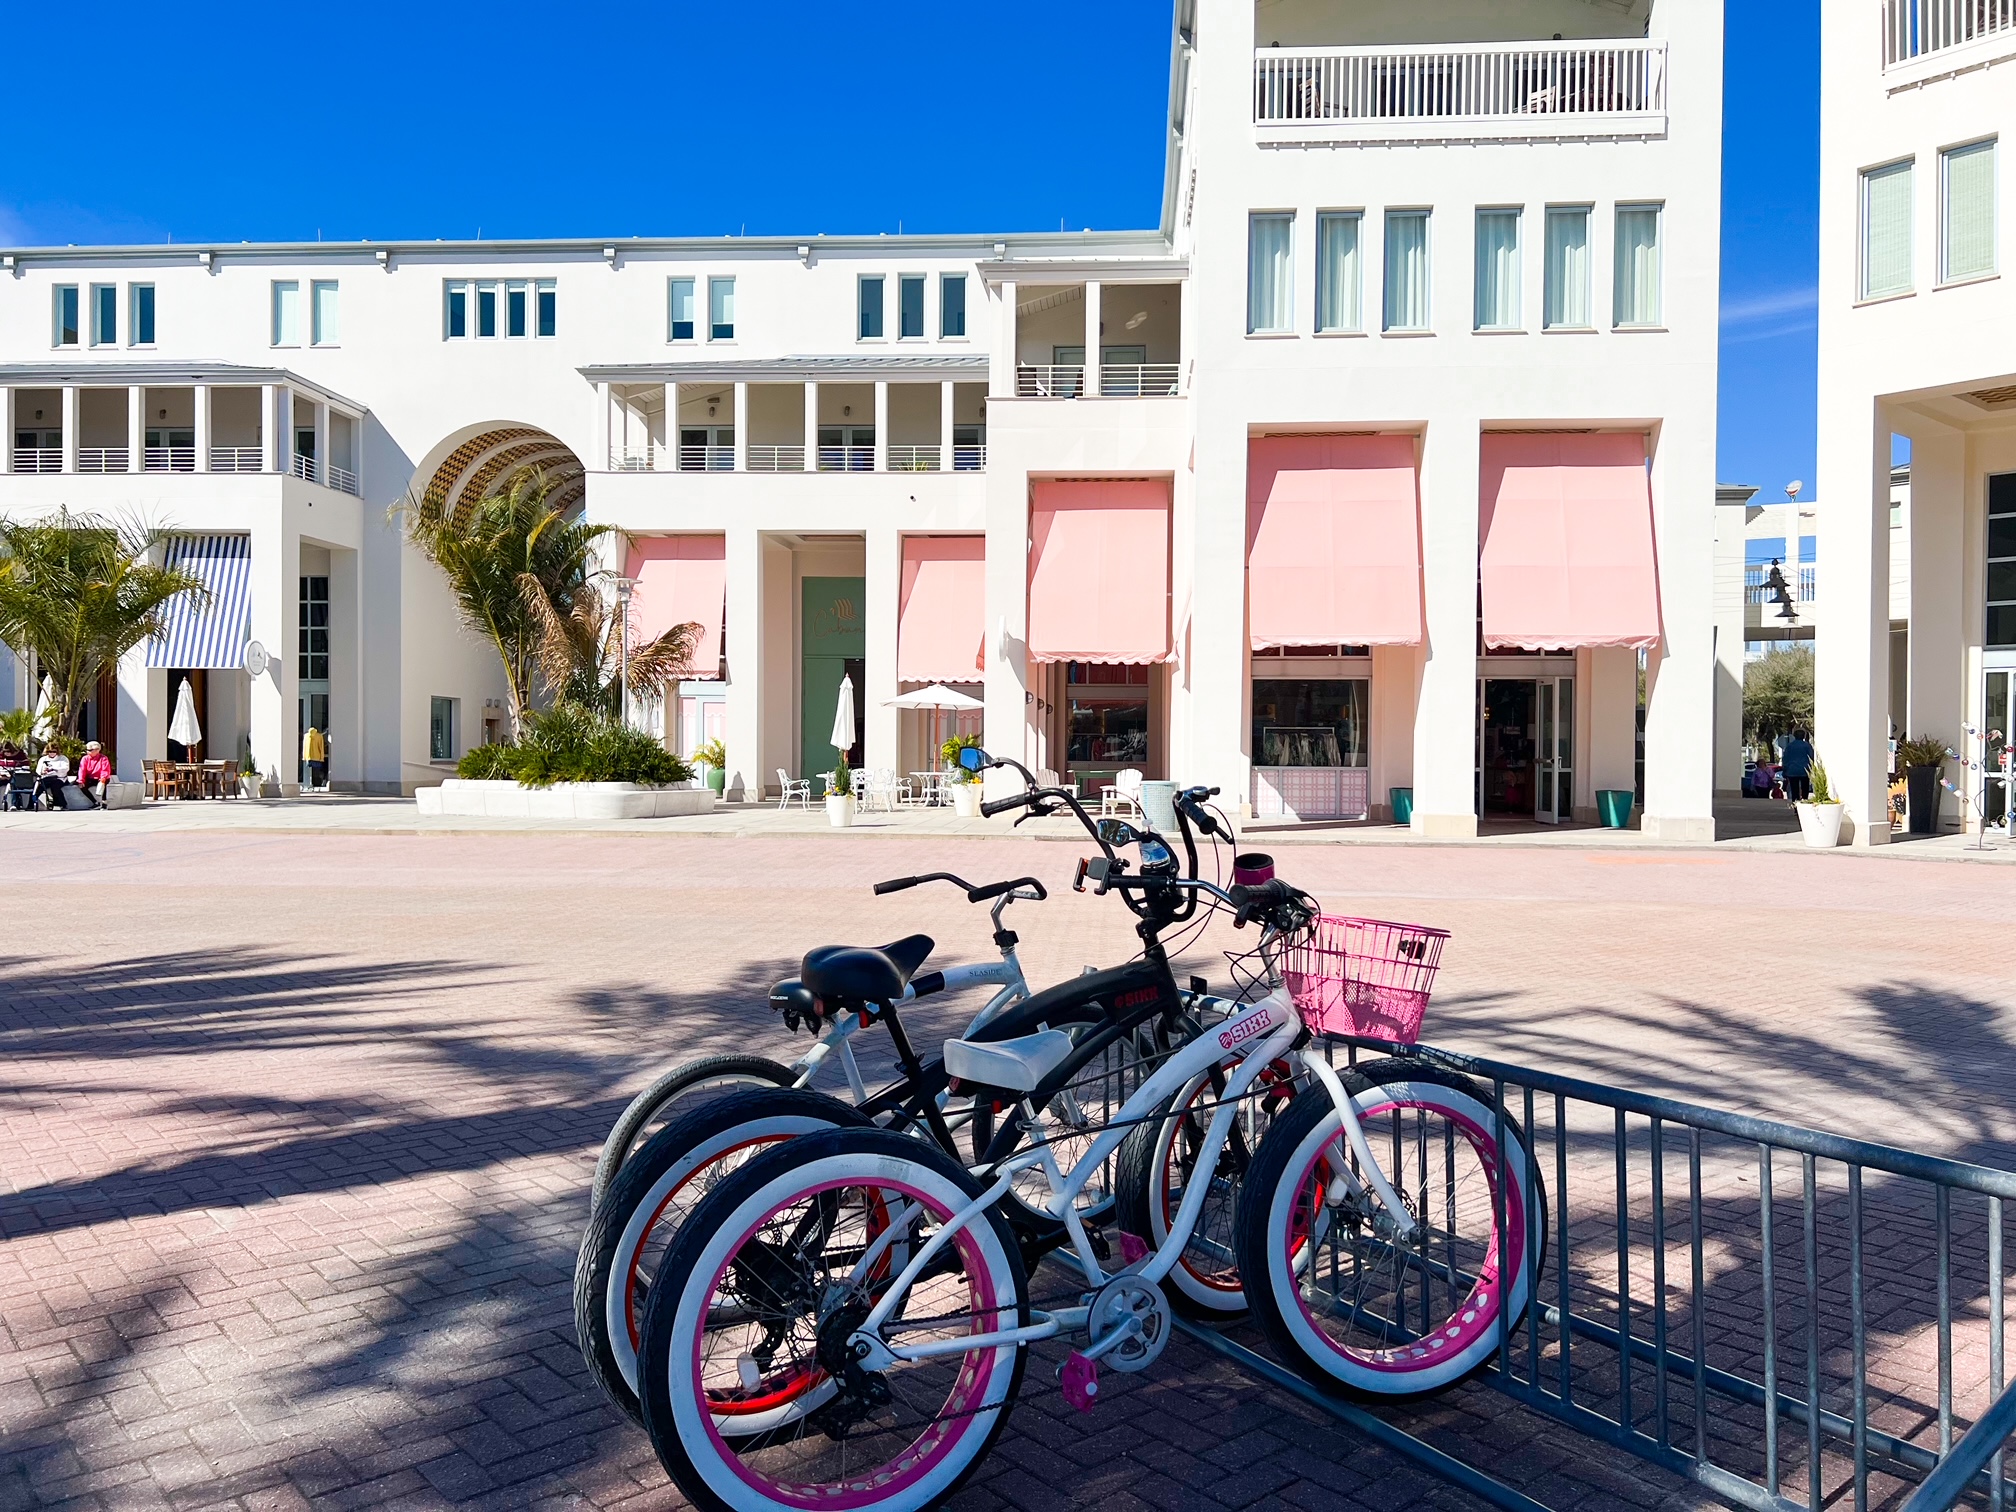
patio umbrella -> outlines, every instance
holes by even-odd
[[[985,707],[982,702],[938,682],[885,701],[885,706],[906,709],[931,709],[933,713],[930,759],[934,766],[939,759],[940,743],[938,736],[938,711],[948,709],[956,711],[975,710]]]
[[[56,733],[55,693],[52,676],[45,673],[40,683],[40,711],[34,727],[37,738],[46,740]]]
[[[170,739],[189,748],[199,746],[203,739],[203,733],[195,709],[190,683],[185,679],[180,684],[176,703],[168,733]]]
[[[838,692],[838,700],[830,742],[838,752],[844,753],[851,750],[856,740],[856,730],[854,700],[854,686],[849,675],[844,674]]]

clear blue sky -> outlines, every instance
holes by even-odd
[[[196,25],[163,24],[158,7],[105,2],[76,15],[69,57],[118,60],[102,80],[69,69],[15,68],[8,98],[17,144],[0,169],[0,244],[520,236],[782,233],[1150,227],[1159,217],[1169,0],[1021,0],[1008,27],[997,10],[906,0],[850,8],[788,0],[760,9],[653,4],[616,13],[503,0],[453,6],[418,4],[333,23],[317,8],[219,3]],[[1818,0],[1729,5],[1719,477],[1776,490],[1813,472]]]

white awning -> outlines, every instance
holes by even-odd
[[[168,537],[163,564],[200,578],[210,592],[207,605],[188,594],[178,595],[165,608],[166,634],[148,642],[147,666],[188,669],[237,669],[242,666],[245,648],[250,638],[250,540],[243,534]]]

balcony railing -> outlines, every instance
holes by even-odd
[[[1482,128],[1490,136],[1573,135],[1643,134],[1660,128],[1666,111],[1666,43],[1652,38],[1596,41],[1460,44],[1416,48],[1342,47],[1260,51],[1255,58],[1254,122],[1260,127],[1307,128],[1282,134],[1377,138],[1462,137]]]
[[[984,471],[986,462],[986,446],[982,444],[960,444],[953,447],[953,471]]]
[[[748,449],[747,466],[749,471],[771,473],[804,471],[806,448],[801,444],[751,443]]]
[[[18,473],[61,473],[63,453],[61,448],[17,448],[13,452],[13,470]]]
[[[1888,68],[2000,33],[2016,32],[2016,0],[1881,0],[1883,28],[1883,65]]]
[[[684,472],[733,471],[735,466],[735,448],[731,445],[683,445],[678,448],[678,470]]]
[[[196,448],[191,446],[145,447],[143,457],[143,469],[148,472],[195,472]]]
[[[874,470],[875,450],[874,446],[850,446],[822,445],[817,448],[817,470],[823,472],[866,472]]]
[[[1745,570],[1745,604],[1751,606],[1771,606],[1777,603],[1776,594],[1766,587],[1769,567],[1747,566]],[[1817,581],[1815,565],[1803,565],[1798,568],[1796,583],[1788,577],[1788,585],[1797,603],[1811,603],[1815,601]]]
[[[1084,387],[1084,366],[1071,364],[1022,364],[1017,367],[1016,393],[1020,397],[1049,398],[1076,398],[1082,395]]]
[[[104,474],[125,472],[128,468],[129,449],[122,446],[103,448],[80,448],[78,452],[78,472],[83,473]]]
[[[358,476],[354,473],[337,465],[331,464],[328,469],[328,486],[338,491],[361,497],[361,485]]]
[[[292,458],[290,471],[294,477],[311,482],[319,482],[320,478],[316,458],[296,453]]]
[[[1178,390],[1179,365],[1174,363],[1128,364],[1102,366],[1100,374],[1100,393],[1107,397],[1154,397],[1175,395]]]
[[[656,470],[656,452],[655,443],[646,440],[641,446],[611,447],[609,466],[610,471],[631,472]]]
[[[214,473],[255,473],[263,471],[265,466],[264,447],[255,445],[251,446],[212,446],[210,450],[210,470]]]
[[[892,472],[939,472],[941,465],[941,447],[934,444],[891,444],[888,448],[887,469]]]

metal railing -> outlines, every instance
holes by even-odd
[[[257,473],[265,470],[265,454],[263,446],[214,446],[210,447],[210,471],[224,473]]]
[[[1100,394],[1107,397],[1150,397],[1173,396],[1178,392],[1180,365],[1176,363],[1103,365],[1100,371]]]
[[[2016,0],[1882,0],[1883,66],[1888,68],[1999,33],[2016,32]]]
[[[641,447],[629,446],[612,446],[609,458],[609,470],[621,472],[652,471],[656,469],[656,450],[654,442],[646,441]]]
[[[1263,50],[1255,55],[1255,125],[1441,120],[1455,122],[1530,121],[1534,117],[1650,116],[1666,111],[1666,43],[1655,38],[1591,41],[1454,44],[1413,48],[1370,46]]]
[[[316,458],[297,453],[292,456],[290,470],[294,477],[311,482],[319,482],[320,478]]]
[[[143,454],[143,470],[147,472],[195,472],[196,450],[192,444],[187,446],[145,447]]]
[[[1745,566],[1745,605],[1758,606],[1776,604],[1776,597],[1766,586],[1769,568],[1760,566]],[[1797,570],[1796,581],[1788,574],[1787,585],[1792,591],[1797,602],[1810,603],[1815,600],[1817,589],[1817,573],[1815,565],[1802,565]]]
[[[1076,398],[1082,394],[1084,385],[1084,366],[1072,364],[1022,364],[1017,367],[1016,393],[1020,397],[1057,398]]]
[[[1506,1222],[1505,1119],[1523,1128],[1540,1200],[1525,1206],[1527,1315],[1503,1337],[1486,1381],[1524,1405],[1690,1479],[1726,1501],[1767,1512],[1837,1505],[1928,1512],[1961,1494],[1999,1512],[2016,1492],[2005,1474],[2005,1443],[2016,1426],[2016,1389],[2007,1381],[2005,1227],[2016,1174],[1447,1051],[1348,1041],[1348,1056],[1398,1054],[1469,1076],[1494,1093],[1497,1222]],[[1406,1264],[1425,1288],[1475,1279],[1419,1255]],[[1426,1134],[1396,1135],[1395,1165],[1406,1171],[1426,1157]]]
[[[735,448],[731,445],[682,445],[677,450],[678,471],[686,472],[733,471],[735,466]]]
[[[801,444],[752,443],[748,449],[748,470],[754,472],[804,472],[805,447]]]
[[[821,472],[862,472],[874,470],[875,450],[874,446],[850,446],[822,445],[817,448],[817,470]]]
[[[78,472],[98,474],[122,473],[128,470],[129,451],[125,446],[96,448],[78,448]]]
[[[887,470],[894,472],[933,472],[941,470],[941,448],[938,443],[925,444],[891,444],[887,450]]]
[[[17,447],[12,451],[13,469],[16,473],[61,473],[63,453],[61,448],[27,448]]]
[[[985,471],[987,447],[983,444],[955,444],[953,451],[953,471]]]
[[[327,485],[338,491],[361,497],[361,484],[357,474],[332,463],[327,470]]]

